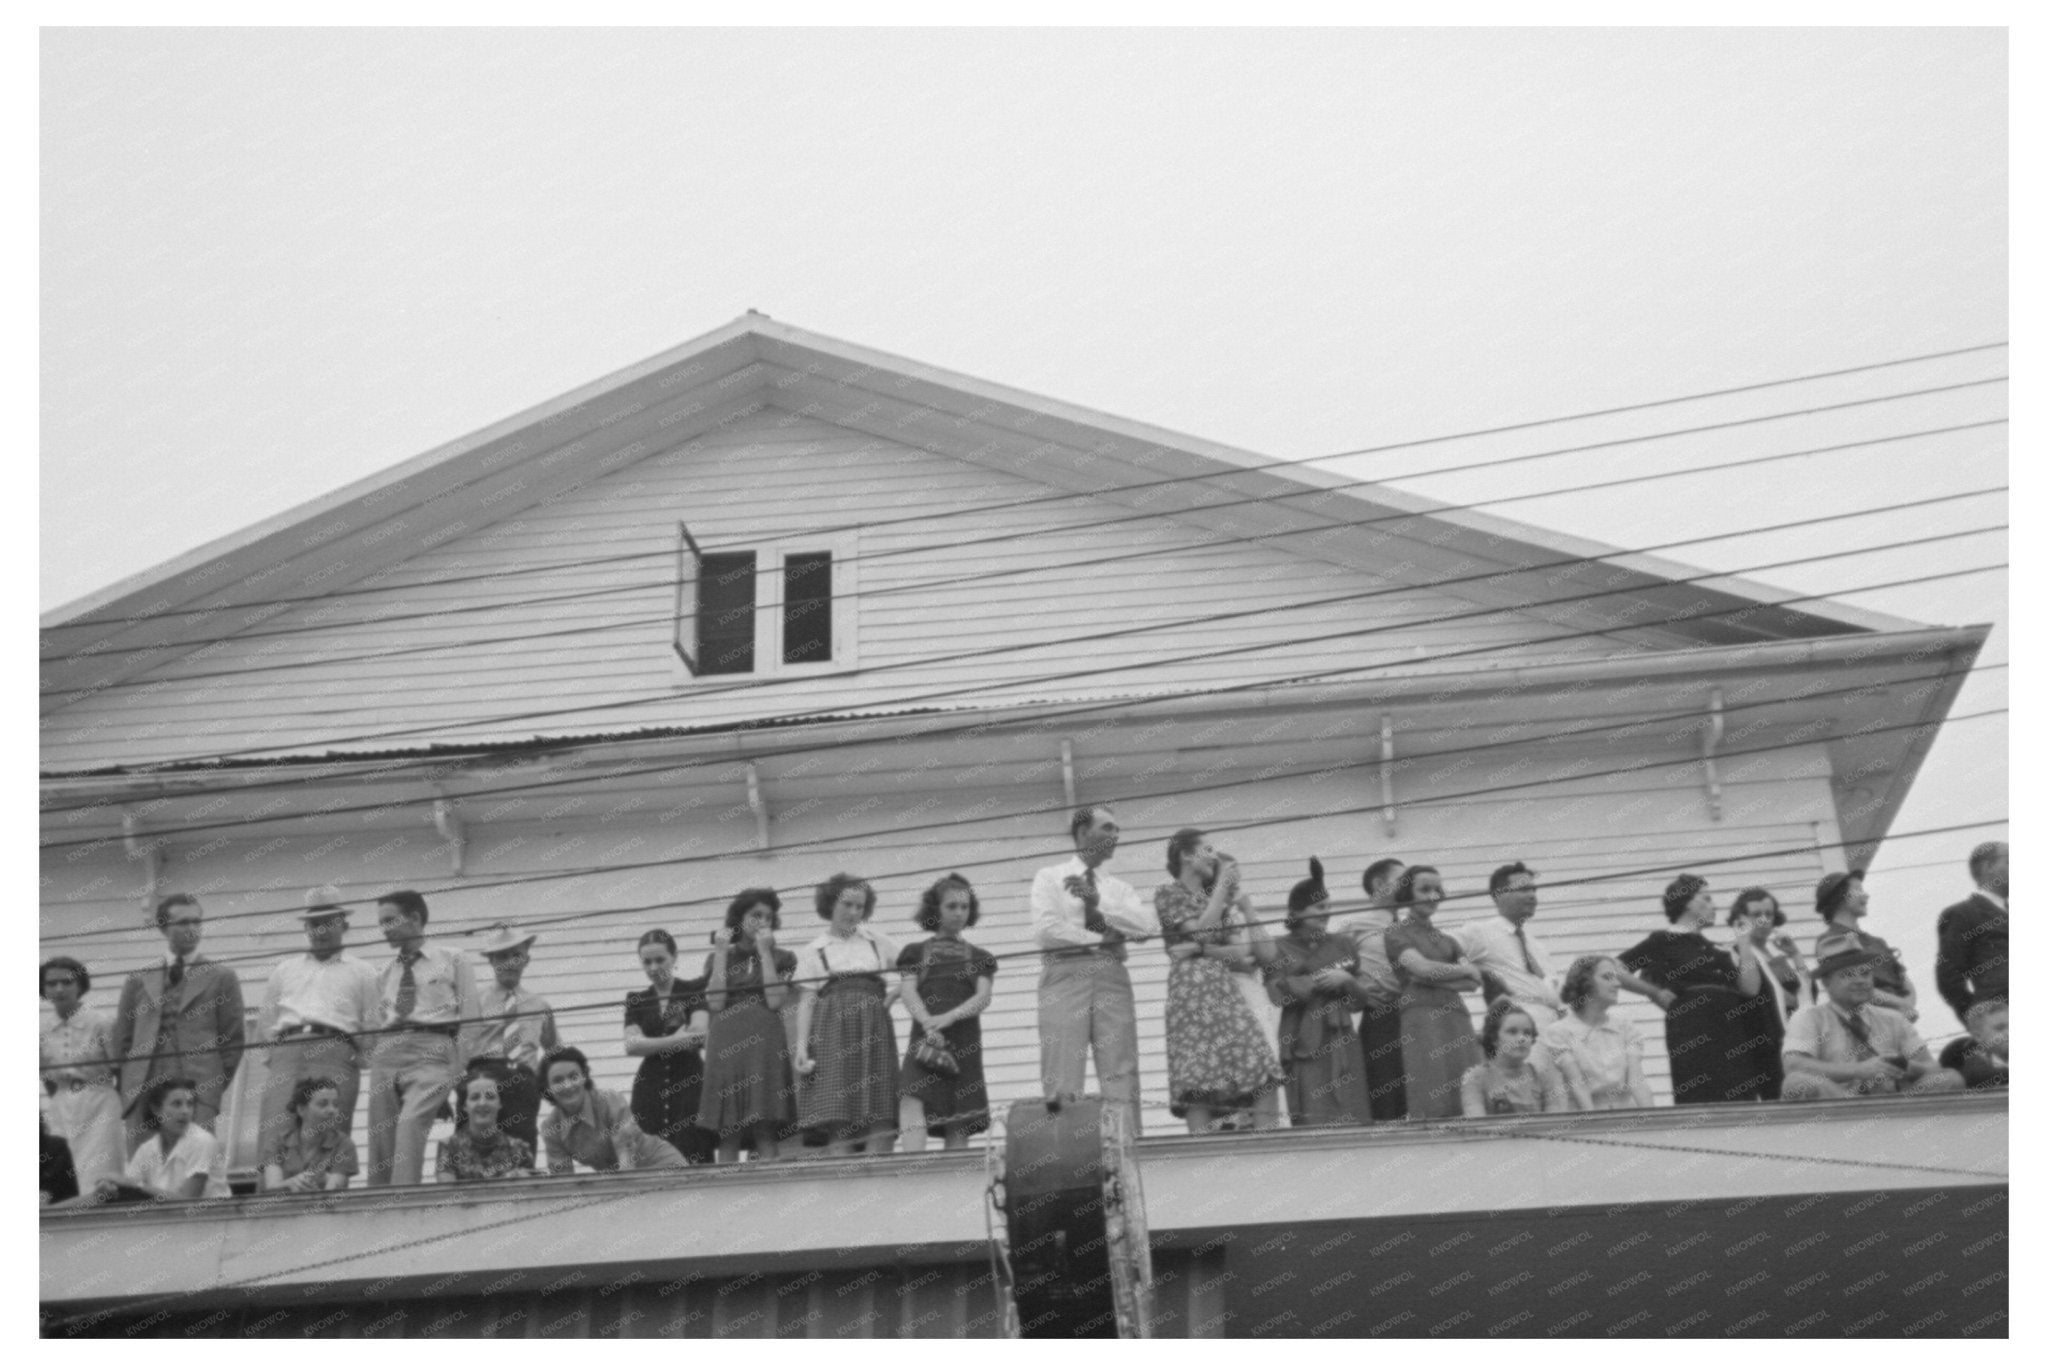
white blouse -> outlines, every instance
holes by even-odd
[[[797,978],[802,990],[817,993],[830,975],[894,972],[902,948],[885,932],[862,923],[850,937],[843,938],[828,930],[805,946],[798,954]]]

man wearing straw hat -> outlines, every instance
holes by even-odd
[[[1785,1078],[1780,1095],[1783,1101],[1850,1098],[1903,1093],[1927,1094],[1962,1090],[1962,1077],[1937,1065],[1909,1020],[1896,1010],[1872,1005],[1876,965],[1886,956],[1866,945],[1856,933],[1843,931],[1818,944],[1814,971],[1828,999],[1799,1009],[1788,1024],[1783,1044]]]
[[[518,934],[508,923],[493,924],[477,949],[490,965],[494,980],[479,992],[479,1020],[467,1047],[466,1075],[488,1075],[498,1082],[501,1104],[499,1127],[539,1152],[538,1121],[541,1098],[537,1071],[540,1059],[560,1046],[552,1009],[546,1000],[520,985],[537,933]],[[457,1127],[463,1126],[462,1105],[457,1104]]]
[[[259,1033],[269,1042],[266,1077],[260,1108],[258,1151],[268,1151],[273,1140],[292,1122],[288,1105],[295,1087],[302,1078],[325,1075],[336,1083],[345,1132],[355,1112],[365,1042],[357,1036],[377,1026],[381,1009],[376,968],[366,961],[347,955],[342,946],[348,927],[348,913],[338,889],[330,885],[306,892],[301,920],[310,951],[279,960],[268,979],[258,1020]]]

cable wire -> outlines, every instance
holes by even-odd
[[[695,855],[571,869],[488,880],[471,879],[435,890],[435,896],[536,885],[567,879],[715,863],[747,853]],[[1581,781],[1698,764],[1704,760],[1689,755],[1674,759],[1634,761],[1612,769],[1574,773],[1564,780],[1552,774],[1518,783],[1492,783],[1484,787],[1409,799],[1402,804],[1410,808],[1557,784],[1559,780]],[[654,906],[613,907],[549,917],[522,917],[521,924],[527,928],[644,913],[650,910],[714,905],[728,898],[721,894],[662,902]],[[1347,762],[1326,767],[1285,773],[1266,778],[1255,777],[1148,794],[1144,799],[1155,800],[1233,790],[1272,781],[1291,781],[1323,771],[1341,772],[1359,765]],[[1363,805],[1214,826],[1212,832],[1237,831],[1378,811],[1382,803],[1372,801]],[[1972,719],[2007,713],[2007,708],[1996,708],[1933,722],[1912,722],[1854,730],[1843,737],[1861,737],[1910,730],[1934,729]],[[1065,807],[1050,805],[1038,810],[1007,810],[949,821],[934,821],[918,827],[918,832],[1056,813]],[[952,861],[893,875],[914,878],[958,869],[1007,866],[1015,857]],[[1717,757],[1723,760],[1811,746],[1811,736],[1789,742],[1722,751]],[[136,932],[125,925],[43,937],[42,942],[72,942]],[[802,847],[815,848],[852,839],[873,839],[874,831],[809,840]],[[214,923],[274,917],[277,911],[245,911],[214,917]],[[1632,720],[1601,728],[1630,728],[1644,723]],[[480,923],[466,932],[479,932],[488,926]],[[1578,880],[1554,884],[1577,885]],[[795,845],[781,851],[798,851]]]
[[[1831,843],[1802,843],[1764,851],[1709,858],[1695,858],[1653,866],[1632,868],[1545,883],[1546,887],[1594,884],[1618,880],[1631,880],[1735,863],[1747,863],[1787,855],[1805,856],[1827,850],[1853,847],[1869,840],[1856,840]],[[468,1028],[501,1020],[582,1014],[599,1010],[615,1013],[620,1007],[615,997],[572,1005],[552,1006],[547,1010],[502,1012],[485,1019],[462,1020],[460,1027]],[[228,1047],[214,1047],[165,1049],[145,1054],[129,1054],[123,1062],[156,1061],[236,1050]],[[1886,835],[1888,839],[1918,838],[2007,824],[2004,820],[1986,820]],[[1039,958],[1068,948],[1046,949],[1033,947],[987,954],[1000,962]],[[784,989],[823,984],[831,979],[830,974],[820,977],[779,977],[778,985]],[[409,1031],[407,1026],[381,1026],[352,1031],[350,1037],[362,1038]],[[293,1040],[265,1040],[245,1041],[238,1051],[258,1050],[293,1045]],[[39,1071],[63,1071],[108,1063],[71,1061],[39,1065]],[[1329,919],[1371,912],[1376,906],[1332,908]],[[1485,893],[1462,893],[1457,896],[1445,895],[1438,908],[1460,899],[1473,899]],[[1262,929],[1279,922],[1270,915],[1253,920]],[[549,920],[521,920],[522,930]],[[1223,828],[1240,829],[1277,821],[1264,821]],[[265,954],[261,960],[279,961],[279,954]],[[778,934],[774,946],[776,951],[784,951]],[[608,912],[589,912],[592,918]]]
[[[1004,578],[1089,568],[1165,556],[1197,557],[1293,537],[1440,517],[1445,514],[1740,468],[2005,424],[2010,419],[1999,418],[1666,471],[1656,471],[1527,493],[1433,507],[1426,511],[1385,513],[1225,538],[1200,546],[1169,544],[1081,560],[1051,560],[863,589],[836,590],[826,595],[833,604],[932,591]],[[676,590],[674,580],[636,582],[545,597],[526,597],[348,621],[326,622],[266,632],[246,632],[194,641],[81,650],[70,658],[150,654],[175,654],[174,664],[199,659],[224,646],[274,639],[487,612],[522,611],[563,602]],[[91,697],[138,688],[384,659],[440,650],[523,642],[529,634],[377,649],[351,655],[325,655],[202,672],[180,672],[169,678],[133,677],[69,687],[38,689],[41,697],[69,697],[66,707]],[[1040,529],[985,538],[920,545],[841,558],[834,567],[879,557],[946,551],[1045,534]],[[673,612],[576,628],[583,633],[635,630],[651,624],[674,624]],[[1132,521],[1177,516],[1181,513],[1145,513],[1087,525],[1090,532]],[[1206,512],[1242,505],[1222,502],[1193,510]],[[1724,539],[1763,532],[1742,531],[1715,538]],[[256,658],[280,651],[257,649]]]
[[[1727,536],[1694,537],[1631,551],[1604,551],[1598,555],[1568,558],[1544,565],[1459,576],[1421,584],[1358,591],[1304,601],[1229,612],[1216,612],[1040,642],[1004,645],[853,670],[831,676],[835,683],[900,670],[980,659],[1037,648],[1069,647],[1245,618],[1338,605],[1460,584],[1509,579],[1533,572],[1551,573],[1580,564],[1602,563],[1613,554],[1645,554]],[[1645,585],[1636,583],[1587,593],[1437,615],[1286,642],[1282,645],[1262,644],[1013,679],[896,698],[876,703],[898,709],[924,702],[1114,673],[1125,674],[1308,643],[1325,643],[1501,615],[1513,616],[1535,610],[1647,590]],[[664,694],[570,707],[549,708],[371,732],[329,739],[325,743],[357,744],[569,715],[592,715],[675,703],[677,696]],[[323,741],[316,738],[166,759],[128,769],[133,772],[158,771],[170,766],[215,763],[246,756],[318,747]],[[1772,562],[1738,571],[1745,574],[1902,548],[1931,541],[2004,529],[2002,525]],[[1984,495],[2003,490],[1995,488],[1908,502],[1866,512],[1834,513],[1773,526],[1774,531]],[[1668,618],[1656,623],[1631,622],[1578,633],[1604,636],[1702,620],[1717,614],[1704,612]],[[756,727],[848,713],[842,704],[749,719],[746,723]],[[1716,570],[1681,578],[1662,579],[1648,588],[1661,590],[1738,576],[1734,571]],[[692,700],[810,679],[778,679],[694,691]],[[1873,589],[1851,588],[1825,594],[1786,595],[1764,605],[1780,609],[1790,603],[1851,595]],[[1751,600],[1740,609],[1753,612],[1759,604]]]
[[[1252,473],[1273,473],[1292,467],[1366,456],[1656,408],[1970,354],[2008,346],[2004,340],[1637,403],[1330,453],[1267,465],[1235,468],[1176,477],[1126,487],[1126,492]],[[42,630],[150,623],[173,617],[332,601],[340,598],[407,589],[417,584],[346,588],[324,593],[200,608],[175,608],[129,616],[95,616],[90,619],[52,623]],[[670,551],[660,551],[596,558],[440,580],[445,582],[482,581],[521,574],[669,556]],[[984,511],[998,511],[1100,495],[1101,490],[1075,490],[999,504]],[[850,523],[833,529],[831,533],[948,517],[951,513],[935,513],[874,523]],[[1441,469],[1374,481],[1380,482],[1454,472]],[[1887,397],[1909,397],[1944,391],[1951,385]],[[2004,381],[2002,377],[1971,382],[1963,387]],[[1887,400],[1879,398],[1858,401],[1864,403]],[[1810,415],[1799,411],[1785,416]]]

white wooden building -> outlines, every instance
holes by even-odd
[[[1037,1089],[1035,992],[1025,895],[1033,869],[1067,854],[1065,811],[1077,801],[1115,803],[1127,835],[1109,870],[1150,891],[1172,829],[1202,825],[1245,864],[1260,904],[1276,908],[1315,852],[1341,898],[1380,855],[1437,863],[1455,895],[1441,923],[1489,914],[1487,870],[1521,857],[1549,884],[1536,926],[1559,956],[1621,949],[1662,923],[1656,893],[1679,869],[1696,867],[1725,894],[1755,882],[1777,889],[1808,943],[1812,883],[1825,870],[1869,861],[1987,631],[1929,627],[1646,558],[1070,406],[747,315],[718,331],[45,615],[42,658],[42,949],[86,959],[108,1004],[123,974],[161,952],[146,906],[173,889],[204,898],[209,953],[239,965],[252,1001],[271,960],[304,947],[295,915],[304,888],[332,882],[363,902],[398,886],[424,891],[444,942],[508,919],[542,933],[528,977],[609,1086],[628,1085],[618,1004],[641,981],[634,940],[665,926],[695,959],[736,889],[779,887],[789,947],[816,934],[809,887],[841,868],[875,880],[879,925],[908,939],[919,891],[954,868],[980,888],[979,945],[1006,956],[986,1022],[996,1103]],[[1155,945],[1134,951],[1148,1133],[1170,1132],[1161,1037],[1165,958]],[[365,912],[350,945],[380,962],[388,955]]]

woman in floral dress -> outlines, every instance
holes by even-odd
[[[1166,865],[1173,878],[1155,891],[1155,904],[1170,957],[1165,1027],[1171,1109],[1175,1116],[1185,1118],[1191,1135],[1212,1133],[1221,1114],[1252,1107],[1261,1095],[1277,1088],[1284,1079],[1278,1061],[1236,983],[1233,965],[1249,950],[1230,943],[1229,913],[1240,892],[1237,865],[1216,852],[1200,829],[1182,829],[1169,840]]]

